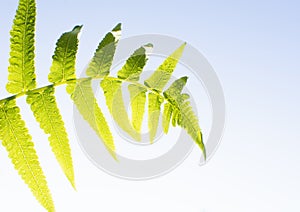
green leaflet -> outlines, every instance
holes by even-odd
[[[175,128],[176,125],[180,125],[181,119],[181,114],[179,108],[180,108],[179,104],[181,104],[181,103],[189,98],[189,95],[187,94],[181,94],[181,93],[183,89],[186,84],[188,78],[187,77],[183,77],[173,82],[169,88],[164,92],[165,97],[171,102],[172,110],[172,124]]]
[[[199,126],[197,117],[193,111],[193,110],[188,99],[189,96],[186,94],[181,94],[182,90],[185,85],[187,81],[187,77],[183,77],[173,82],[169,88],[164,92],[164,96],[170,101],[173,106],[173,110],[172,121],[173,126],[176,126],[176,124],[184,128],[187,132],[197,144],[203,152],[204,158],[206,158],[206,152],[205,147],[203,142],[201,130]]]
[[[118,73],[118,78],[125,80],[132,81],[138,81],[145,65],[148,59],[146,54],[149,50],[153,48],[153,45],[149,43],[141,47],[134,52],[126,62],[126,63]],[[135,130],[140,133],[141,128],[145,109],[146,95],[147,90],[137,85],[132,84],[128,86],[128,88],[130,94],[130,98],[132,114],[132,124]]]
[[[174,101],[174,100],[179,98],[181,97],[180,95],[183,89],[186,84],[188,77],[182,77],[178,79],[173,82],[170,86],[164,93],[167,97],[169,97],[170,100]],[[184,94],[185,97],[188,94]]]
[[[115,78],[110,77],[106,77],[101,81],[100,85],[103,89],[106,100],[106,105],[107,103],[108,108],[114,119],[121,128],[133,138],[136,140],[140,140],[141,139],[140,134],[135,131],[130,122],[128,116],[124,103],[122,94],[121,81],[116,80]]]
[[[103,142],[110,153],[115,159],[116,157],[114,152],[115,148],[112,136],[108,125],[97,103],[92,90],[91,83],[91,79],[87,79],[85,80],[78,80],[78,82],[68,82],[67,91],[69,93],[77,108],[83,117],[95,131],[100,138]],[[57,46],[53,58],[53,62],[49,76],[49,81],[56,83],[74,79],[76,78],[75,71],[75,65],[76,55],[78,47],[78,34],[81,30],[81,26],[77,26],[70,32],[64,33],[57,42]],[[118,30],[117,26],[115,29]]]
[[[15,99],[6,99],[0,101],[0,139],[2,140],[2,144],[8,152],[14,166],[17,171],[22,178],[29,187],[36,198],[44,207],[49,212],[55,211],[53,201],[49,190],[47,184],[44,174],[38,160],[38,157],[34,148],[34,145],[23,120],[20,115],[20,109],[16,105]]]
[[[45,133],[50,135],[49,137],[50,145],[55,155],[57,160],[66,176],[75,189],[74,175],[73,164],[71,155],[71,151],[68,138],[61,115],[57,106],[54,94],[54,86],[49,86],[40,89],[29,92],[27,98],[27,103],[30,104],[31,109],[33,112],[36,119],[39,123],[41,128],[43,129]]]
[[[148,87],[159,91],[163,90],[163,89],[170,79],[171,76],[181,56],[186,45],[186,43],[184,43],[169,56],[159,67],[147,80],[145,80],[144,84]]]
[[[145,88],[132,84],[128,86],[131,101],[132,119],[132,124],[135,130],[139,133],[140,133],[142,125],[145,109],[146,98],[146,94],[147,90]]]
[[[180,102],[188,99],[190,95],[186,94],[181,94],[182,91],[187,81],[187,77],[183,77],[173,82],[171,85],[164,93],[165,97],[172,103],[165,103],[164,108],[163,120],[163,124],[164,132],[166,133],[168,132],[170,120],[172,121],[172,125],[175,127],[176,125],[180,125],[181,117],[180,111],[178,110],[179,106],[177,101],[176,100],[179,96],[180,98]]]
[[[175,126],[180,125],[181,118],[180,111],[181,110],[177,110],[179,109],[175,107],[173,110],[172,117],[172,123],[173,127],[177,127]]]
[[[115,160],[117,160],[116,154],[115,153],[115,149],[114,140],[112,134],[104,116],[97,103],[95,98],[94,105],[95,121],[97,126],[98,134],[102,140],[107,149]]]
[[[125,80],[132,81],[138,81],[139,79],[139,77],[147,61],[146,48],[151,48],[153,47],[152,44],[149,44],[145,45],[136,50],[135,51],[127,60],[125,64],[118,73],[118,78]]]
[[[109,77],[104,78],[100,84],[103,89],[106,98],[106,102],[110,112],[114,119],[123,130],[136,140],[140,140],[141,138],[140,133],[139,133],[144,112],[144,108],[141,108],[145,101],[145,97],[146,89],[141,89],[138,91],[135,90],[133,84],[128,87],[130,93],[132,110],[133,118],[133,122],[134,128],[131,124],[125,107],[123,98],[122,93],[122,81],[127,80],[133,82],[139,80],[139,76],[143,69],[146,64],[147,60],[146,52],[148,48],[152,48],[152,44],[147,44],[134,51],[134,52],[127,60],[124,66],[118,71],[117,75],[120,80],[114,80],[113,78]],[[140,92],[138,98],[132,99],[137,96],[135,92]],[[136,111],[138,105],[139,107],[139,111]]]
[[[126,63],[118,73],[118,78],[131,81],[138,81],[141,73],[148,59],[146,53],[153,48],[153,44],[148,44],[141,47],[134,52],[132,56],[128,59]],[[140,134],[144,114],[145,110],[146,94],[147,90],[143,87],[132,84],[128,86],[128,88],[130,95],[130,99],[132,114],[132,124],[135,130]]]
[[[84,118],[96,132],[103,142],[113,157],[115,158],[115,148],[110,130],[106,121],[97,103],[92,90],[90,78],[85,80],[78,80],[78,83],[74,82],[68,82],[67,91],[71,96],[72,99],[77,107],[78,110]],[[78,47],[78,35],[82,27],[83,26],[76,26],[72,31],[64,33],[57,42],[52,64],[51,71],[48,77],[50,82],[57,83],[63,82],[69,80],[76,79],[75,70],[75,65],[76,55]],[[118,25],[115,29],[117,29]]]
[[[169,56],[159,67],[148,79],[144,81],[145,85],[153,90],[161,91],[169,81],[173,72],[176,67],[177,63],[183,52],[186,43],[184,43]],[[149,93],[148,98],[148,114],[149,112],[148,119],[148,123],[150,134],[150,142],[153,142],[154,138],[155,138],[159,121],[160,113],[160,107],[163,101],[162,97],[154,93]],[[164,110],[163,120],[163,124],[164,132],[168,133],[169,125],[169,121],[171,117],[172,110],[172,105],[165,105],[166,107]]]
[[[160,108],[163,101],[163,98],[157,94],[155,93],[149,93],[148,96],[148,124],[150,135],[150,141],[152,144],[154,140],[156,135],[159,122],[160,112]]]
[[[119,39],[121,34],[121,25],[120,23],[111,31],[113,32],[109,32],[99,44],[97,49],[94,54],[94,56],[91,61],[86,71],[87,75],[91,77],[102,77],[108,75],[111,67],[116,48]]]
[[[53,60],[48,77],[49,82],[56,83],[63,82],[71,79],[75,79],[76,78],[75,73],[75,63],[76,55],[78,47],[78,35],[82,27],[83,26],[75,26],[72,31],[64,33],[59,39],[56,44],[56,47],[55,52],[53,56]]]
[[[202,150],[204,158],[206,159],[206,152],[205,147],[203,141],[201,130],[198,124],[198,120],[197,117],[193,111],[189,101],[185,101],[187,102],[183,102],[179,105],[180,107],[180,117],[179,126],[183,127],[187,132],[190,135],[200,148]]]
[[[8,71],[9,71],[8,79],[9,81],[6,86],[7,92],[14,94],[25,92],[30,89],[34,89],[36,86],[34,60],[35,56],[34,51],[35,21],[36,9],[36,5],[34,0],[20,0],[10,35],[11,35],[11,47],[10,55]]]
[[[73,91],[70,93],[71,97],[75,104],[78,110],[84,118],[94,130],[101,139],[108,150],[112,156],[116,159],[114,141],[109,127],[101,110],[98,105],[93,92],[91,84],[91,79],[85,79],[81,80],[78,80],[76,84],[74,83],[68,85],[68,92]]]
[[[167,103],[164,104],[163,119],[163,121],[162,121],[164,133],[167,134],[169,129],[169,126],[173,110],[172,106],[171,104],[167,102]]]

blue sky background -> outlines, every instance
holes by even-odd
[[[118,22],[123,22],[123,37],[151,33],[169,35],[186,41],[200,51],[210,62],[221,80],[225,94],[227,106],[227,126],[221,145],[213,159],[205,167],[198,167],[199,152],[195,150],[184,164],[168,175],[151,181],[141,182],[133,182],[116,179],[98,170],[86,159],[77,144],[71,118],[67,122],[71,139],[77,178],[78,192],[73,192],[61,174],[48,147],[41,144],[46,138],[36,126],[35,140],[44,140],[37,144],[37,149],[44,152],[41,162],[44,167],[52,167],[46,172],[58,211],[126,211],[172,211],[211,212],[228,211],[232,212],[265,211],[299,211],[300,169],[299,141],[300,137],[300,89],[299,85],[300,73],[300,1],[232,1],[190,1],[139,1],[53,0],[37,2],[38,7],[36,47],[36,63],[39,86],[47,83],[47,76],[55,43],[62,32],[70,30],[77,24],[84,25],[78,57],[77,69],[82,70],[91,56],[100,38]],[[0,151],[0,211],[43,211],[13,169],[3,148]],[[0,0],[0,67],[1,71],[0,84],[0,93],[3,97],[8,94],[3,90],[7,77],[9,42],[9,32],[18,1],[6,1]],[[62,106],[63,115],[71,107],[71,103]]]

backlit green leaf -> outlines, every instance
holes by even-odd
[[[146,90],[144,89],[135,88],[134,85],[129,85],[129,89],[131,100],[132,112],[133,116],[132,121],[132,125],[129,119],[127,111],[125,107],[122,92],[122,81],[134,82],[139,80],[139,76],[147,62],[147,54],[146,56],[147,49],[152,48],[152,44],[147,44],[134,51],[134,52],[127,60],[124,66],[118,72],[118,78],[121,80],[116,80],[110,77],[107,77],[102,80],[101,85],[105,95],[108,108],[114,119],[123,130],[136,140],[141,140],[140,132],[141,124],[144,112],[142,105],[145,105],[145,100]],[[139,111],[136,110],[138,106]],[[139,93],[137,96],[137,92]]]
[[[6,86],[7,91],[13,94],[24,92],[28,90],[36,87],[36,80],[34,62],[35,55],[34,51],[35,49],[34,45],[35,27],[36,5],[34,0],[20,0],[10,35],[11,35],[11,47],[10,55],[8,71],[9,71],[8,79],[9,81]]]
[[[106,99],[106,103],[110,112],[112,115],[117,124],[127,133],[133,138],[136,140],[140,140],[140,134],[136,132],[136,131],[132,126],[129,120],[127,111],[126,110],[123,99],[121,87],[121,81],[119,81],[114,78],[109,77],[105,77],[101,82],[100,84],[104,92],[105,97]]]
[[[144,84],[150,88],[160,91],[163,89],[170,79],[173,72],[182,54],[186,44],[185,43],[182,45],[169,56],[159,67],[147,80],[145,80]]]
[[[100,43],[94,54],[94,56],[91,61],[86,71],[87,75],[91,77],[101,77],[105,76],[109,74],[112,63],[116,48],[118,42],[121,35],[121,24],[118,24],[112,31],[108,33]]]
[[[8,155],[19,174],[31,190],[33,194],[36,198],[41,204],[49,212],[55,212],[53,201],[50,192],[48,188],[46,179],[43,172],[38,160],[38,157],[34,148],[34,145],[23,120],[20,115],[20,110],[16,104],[15,99],[6,99],[0,101],[0,139],[2,140],[2,144],[6,149],[9,155]]]
[[[91,79],[84,79],[82,80],[78,80],[76,84],[72,84],[68,85],[69,89],[69,93],[71,91],[71,97],[75,104],[78,110],[84,118],[94,130],[103,142],[110,154],[116,159],[115,151],[115,147],[112,134],[103,114],[101,110],[98,105],[93,92],[91,84]],[[72,90],[71,87],[73,86],[75,87]]]
[[[140,133],[142,125],[145,109],[146,98],[146,94],[147,90],[145,88],[132,84],[128,86],[131,101],[132,119],[132,123],[135,130],[139,133]]]
[[[174,127],[175,126],[178,125],[184,128],[187,132],[201,149],[205,159],[206,157],[206,152],[205,147],[203,142],[202,133],[198,123],[198,119],[196,115],[193,111],[193,109],[188,100],[189,95],[185,94],[181,94],[182,90],[185,85],[187,81],[187,77],[183,77],[172,83],[172,84],[164,93],[165,98],[167,98],[171,103],[173,107],[172,123]]]
[[[53,60],[48,77],[49,82],[56,83],[63,82],[71,79],[75,79],[76,78],[75,73],[75,63],[76,55],[78,47],[78,35],[82,27],[83,26],[75,26],[72,31],[64,33],[59,39],[56,44],[56,47],[55,52],[53,56]]]
[[[64,173],[74,188],[75,186],[73,164],[71,155],[71,151],[68,138],[63,121],[58,108],[56,102],[54,94],[54,87],[49,86],[30,92],[27,97],[27,103],[30,104],[31,109],[33,112],[36,119],[45,133],[50,135],[48,139],[52,148],[52,150]]]
[[[164,133],[167,134],[169,129],[169,126],[173,110],[173,109],[171,104],[167,102],[167,103],[164,104],[163,118],[163,122],[162,120],[163,125]]]
[[[160,113],[161,105],[163,101],[163,98],[157,94],[155,93],[149,93],[148,96],[148,124],[150,135],[150,141],[152,144],[154,140],[156,135],[159,122]]]
[[[152,44],[148,44],[144,46],[143,46],[136,50],[135,51],[127,60],[125,64],[118,73],[118,78],[125,80],[132,81],[138,81],[139,79],[139,77],[148,59],[147,58],[146,52],[147,48],[152,48]]]

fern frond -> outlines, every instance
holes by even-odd
[[[103,114],[101,110],[98,105],[93,92],[91,84],[91,79],[85,79],[81,80],[77,80],[77,83],[71,84],[68,85],[69,89],[69,93],[71,91],[71,97],[75,104],[78,110],[86,121],[87,121],[103,142],[106,147],[112,156],[116,159],[115,151],[115,147],[112,134]],[[74,85],[73,89],[69,88]]]
[[[27,102],[30,106],[37,121],[46,134],[50,135],[48,139],[52,148],[52,150],[64,173],[74,188],[75,188],[74,172],[71,151],[68,138],[62,118],[58,109],[54,94],[54,86],[49,86],[29,92],[27,98]]]
[[[53,60],[48,77],[49,82],[56,83],[67,81],[67,80],[76,78],[75,73],[75,63],[76,55],[78,47],[78,35],[82,27],[83,26],[75,26],[72,31],[64,33],[58,40],[56,44],[56,47],[55,52],[53,56]]]
[[[182,91],[187,81],[187,77],[183,77],[173,82],[171,85],[164,93],[165,98],[169,100],[169,101],[173,106],[172,124],[174,126],[178,125],[184,128],[187,132],[197,144],[203,152],[204,158],[206,158],[206,152],[202,137],[202,133],[198,123],[198,121],[197,117],[193,111],[193,109],[188,100],[189,95],[185,94],[181,94]]]
[[[186,45],[186,43],[184,43],[169,56],[159,67],[144,83],[147,87],[160,91],[163,89],[170,79],[173,72],[181,56]]]
[[[108,75],[111,67],[116,48],[118,42],[121,35],[121,24],[119,23],[111,32],[107,33],[103,40],[99,43],[98,47],[95,52],[93,57],[86,71],[86,74],[91,77],[102,77]]]
[[[100,42],[86,71],[88,78],[76,78],[75,63],[78,46],[78,36],[83,26],[76,26],[70,31],[63,34],[57,41],[48,79],[52,84],[45,87],[36,89],[36,80],[34,62],[34,42],[36,9],[35,0],[19,0],[19,5],[11,32],[11,46],[8,82],[6,90],[15,95],[0,101],[0,138],[9,155],[15,167],[38,201],[50,212],[55,210],[50,192],[36,153],[31,137],[20,114],[20,110],[16,104],[16,98],[27,95],[27,102],[30,106],[37,121],[46,134],[49,134],[49,141],[56,158],[65,174],[75,189],[73,165],[68,137],[55,99],[54,90],[57,85],[67,84],[67,90],[78,110],[96,133],[112,156],[117,160],[113,137],[107,122],[97,102],[92,86],[92,79],[101,79],[100,85],[103,89],[108,109],[116,123],[135,140],[141,140],[140,134],[145,110],[145,105],[148,97],[148,124],[151,144],[153,143],[159,125],[161,106],[164,102],[164,108],[162,120],[164,132],[168,132],[171,121],[174,126],[178,125],[185,129],[202,150],[206,159],[206,154],[197,117],[193,111],[189,101],[189,95],[182,92],[187,80],[187,76],[177,80],[164,92],[163,91],[179,61],[186,44],[182,45],[169,56],[148,79],[144,81],[144,85],[139,83],[141,73],[147,62],[147,49],[152,48],[152,44],[148,44],[137,49],[127,60],[125,64],[117,73],[117,78],[109,75],[117,44],[121,34],[121,24],[117,25],[112,31],[105,35],[104,39]],[[128,83],[132,116],[131,122],[124,104],[122,90],[123,82]]]
[[[136,140],[140,140],[141,139],[140,134],[136,132],[136,131],[132,126],[129,120],[128,115],[128,114],[125,107],[121,88],[122,82],[111,77],[106,77],[101,81],[100,86],[102,87],[106,101],[107,106],[113,118],[120,127],[133,138]]]
[[[36,11],[36,7],[35,0],[20,0],[10,35],[11,35],[11,47],[10,55],[8,71],[9,71],[8,79],[9,81],[6,86],[7,92],[14,94],[25,92],[36,87],[36,80],[34,62],[35,55],[34,51],[35,21]]]
[[[163,97],[155,93],[149,93],[148,96],[148,124],[150,136],[150,141],[152,144],[154,140],[156,135],[159,122],[160,115],[160,111],[161,105],[163,101]]]
[[[38,157],[34,148],[34,145],[23,120],[20,115],[20,109],[17,107],[15,99],[6,99],[0,101],[0,139],[2,140],[2,144],[6,149],[13,164],[18,173],[29,187],[36,198],[49,212],[55,211],[53,201],[50,192],[48,188],[46,179],[43,172],[38,160]]]
[[[140,133],[142,125],[145,109],[146,98],[146,94],[147,90],[144,88],[137,85],[131,84],[128,87],[129,93],[130,93],[132,116],[132,124],[135,130],[139,133]]]

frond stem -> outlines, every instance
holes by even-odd
[[[118,81],[124,82],[135,85],[142,88],[146,89],[146,90],[156,94],[163,98],[164,100],[166,99],[163,95],[162,96],[160,91],[153,89],[137,81],[133,81],[110,76],[104,76],[100,77],[88,77],[76,78],[63,81],[55,83],[50,84],[42,87],[32,89],[13,95],[7,97],[0,100],[0,102],[5,101],[11,99],[16,99],[20,97],[28,95],[31,92],[42,90],[48,87],[57,87],[59,86],[68,84],[73,82],[76,81],[89,80],[87,79],[94,80],[102,80],[108,77],[113,80]]]

